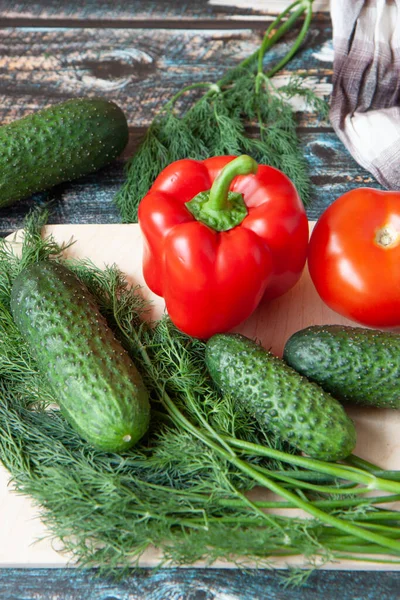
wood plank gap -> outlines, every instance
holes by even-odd
[[[262,19],[255,20],[249,19],[215,20],[199,19],[186,21],[178,19],[170,20],[157,19],[151,20],[139,20],[85,19],[56,19],[0,18],[0,29],[13,28],[25,28],[42,30],[47,29],[146,29],[205,30],[264,30],[275,16],[269,15]]]
[[[317,134],[326,134],[335,133],[332,127],[328,125],[324,125],[322,126],[317,126],[310,128],[310,126],[301,126],[297,127],[297,134],[306,134],[310,133]],[[129,126],[129,132],[131,136],[135,136],[137,138],[141,137],[145,135],[149,127],[145,126]],[[255,134],[259,131],[256,125],[246,127],[247,134]]]
[[[312,132],[314,134],[330,134],[334,133],[334,131],[332,127],[328,125],[323,125],[325,126],[316,126],[311,128],[310,126],[301,126],[297,127],[297,133],[300,134],[308,134]]]

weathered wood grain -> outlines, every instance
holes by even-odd
[[[24,218],[32,206],[52,201],[52,207],[49,223],[117,223],[121,220],[118,211],[113,202],[113,197],[124,181],[124,159],[119,159],[109,166],[96,173],[73,182],[60,185],[47,192],[37,194],[14,205],[0,210],[0,235],[4,236],[23,226]],[[307,209],[309,220],[316,220],[327,206],[339,196],[349,190],[362,185],[373,187],[380,187],[371,176],[357,164],[336,136],[329,129],[299,129],[299,135],[309,167],[312,184],[311,202]],[[123,156],[127,157],[133,154],[144,132],[143,128],[131,131],[129,146]]]
[[[146,569],[135,571],[125,580],[121,582],[108,581],[97,577],[94,571],[83,571],[71,569],[31,569],[27,570],[9,569],[0,569],[0,600],[86,600],[90,599],[115,600],[281,600],[322,600],[320,598],[348,600],[395,600],[399,598],[400,572],[351,572],[317,571],[310,576],[306,584],[299,588],[284,588],[281,573],[260,570],[255,573],[242,570],[210,569],[172,569],[154,570]]]
[[[263,34],[255,29],[226,31],[202,30],[181,31],[162,29],[92,29],[48,28],[40,29],[12,28],[0,31],[0,122],[4,124],[49,105],[77,96],[103,96],[115,101],[124,110],[131,128],[131,143],[124,157],[132,156],[138,141],[156,113],[169,98],[186,84],[199,81],[215,81],[228,69],[256,50]],[[36,195],[0,212],[0,230],[3,235],[22,225],[24,217],[34,203],[53,200],[54,211],[50,220],[55,223],[80,223],[117,222],[121,219],[111,199],[123,181],[123,165],[120,161],[101,172],[73,183],[60,186],[47,193]],[[290,62],[290,70],[275,78],[277,85],[286,81],[290,72],[307,74],[306,83],[315,88],[322,97],[328,99],[331,89],[332,52],[330,20],[320,15],[314,24],[302,51]],[[314,163],[317,169],[311,173],[316,183],[315,197],[316,205],[311,209],[310,218],[315,218],[333,197],[359,175],[360,170],[350,158],[336,139],[328,143],[335,146],[334,154],[343,155],[342,164],[349,160],[345,170],[334,171],[336,162],[314,158],[314,151],[325,134],[318,130],[313,144],[304,136],[305,152],[312,168]],[[329,128],[329,123],[320,121],[304,109],[304,104],[294,99],[294,110],[298,110],[299,124],[305,132],[321,126]],[[269,64],[273,64],[284,53],[296,33],[294,31],[272,51]],[[336,178],[332,190],[330,173]],[[320,153],[333,152],[324,148]]]
[[[266,15],[277,13],[290,4],[290,0],[199,0],[195,2],[188,0],[152,0],[144,2],[140,0],[89,0],[81,3],[77,0],[61,3],[57,0],[34,1],[24,0],[1,0],[0,5],[0,15],[2,19],[19,19],[24,18],[32,21],[54,19],[58,21],[72,20],[100,21],[123,20],[132,22],[143,20],[160,21],[173,19],[187,22],[193,20],[203,19],[212,20],[251,19],[262,18]],[[314,11],[329,11],[329,0],[314,0]]]
[[[338,197],[348,191],[357,187],[366,186],[383,189],[368,172],[358,165],[334,133],[326,131],[316,132],[309,130],[299,134],[304,153],[308,163],[312,186],[311,191],[311,201],[307,209],[309,220],[317,220],[324,210]]]
[[[147,126],[155,114],[171,96],[187,84],[202,81],[216,81],[229,69],[257,50],[262,38],[261,30],[198,30],[182,31],[162,29],[52,29],[0,28],[0,123],[4,124],[46,106],[77,96],[104,96],[118,103],[125,112],[131,126],[140,127]],[[289,73],[301,73],[309,76],[308,82],[322,96],[327,98],[331,90],[330,82],[332,65],[326,58],[330,51],[331,27],[329,19],[322,18],[314,23],[303,49],[290,63],[290,70],[275,78],[277,84],[286,80]],[[266,68],[284,54],[296,33],[292,32],[287,38],[271,50]],[[314,120],[304,113],[301,124],[311,126]]]

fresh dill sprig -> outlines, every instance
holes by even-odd
[[[166,317],[155,325],[143,320],[147,306],[137,289],[129,288],[123,274],[114,266],[102,271],[87,261],[67,262],[95,296],[103,314],[137,364],[151,393],[153,410],[150,430],[140,444],[121,455],[95,450],[74,431],[55,406],[56,400],[37,370],[35,362],[16,328],[10,314],[9,300],[12,283],[22,266],[43,259],[62,260],[62,248],[50,237],[43,240],[39,232],[46,218],[37,211],[28,218],[24,242],[18,257],[7,241],[0,241],[0,459],[9,471],[17,493],[30,495],[55,542],[81,567],[98,567],[100,574],[123,576],[127,568],[137,564],[144,552],[154,546],[162,552],[161,563],[190,564],[200,559],[210,564],[221,557],[241,565],[246,560],[267,568],[274,565],[274,556],[301,556],[310,570],[346,552],[351,556],[375,556],[382,560],[381,552],[399,555],[400,512],[381,509],[382,502],[399,499],[400,483],[385,479],[385,470],[377,477],[363,468],[320,462],[299,455],[266,432],[257,431],[251,416],[237,407],[231,397],[222,396],[212,384],[204,363],[204,344],[177,331]],[[282,498],[257,499],[257,485],[271,484]],[[312,517],[301,518],[290,513],[301,505]],[[388,497],[366,495],[369,488],[391,492]],[[294,583],[301,582],[297,572],[287,572]],[[342,491],[351,483],[360,485],[357,490]]]
[[[304,203],[308,203],[310,192],[310,182],[307,165],[298,139],[296,117],[289,101],[295,96],[301,96],[310,108],[322,116],[327,116],[327,105],[311,88],[306,86],[300,76],[292,76],[286,84],[277,89],[273,82],[273,75],[285,65],[299,49],[304,40],[311,21],[313,0],[296,0],[272,22],[265,35],[259,50],[229,71],[217,83],[197,83],[187,86],[173,96],[154,118],[137,152],[126,165],[126,180],[114,198],[124,222],[136,222],[138,205],[151,186],[158,174],[170,163],[185,158],[201,160],[211,156],[248,154],[261,164],[268,164],[282,170],[292,179]],[[305,19],[297,37],[285,55],[275,66],[264,72],[265,59],[269,50],[297,21],[305,12]],[[192,95],[192,102],[183,109],[179,106],[182,95],[203,89],[202,96]]]

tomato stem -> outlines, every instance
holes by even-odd
[[[396,246],[400,243],[400,236],[399,232],[395,230],[392,226],[386,225],[376,231],[374,240],[376,245],[384,249],[388,248],[392,248]]]

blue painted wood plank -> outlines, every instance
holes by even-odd
[[[230,30],[211,30],[203,29],[183,31],[164,29],[124,29],[16,28],[0,29],[0,123],[4,124],[44,107],[76,96],[103,96],[116,102],[125,112],[131,127],[147,127],[155,115],[172,95],[190,83],[218,80],[227,71],[258,49],[264,31],[251,28],[236,30],[232,20]],[[302,52],[290,63],[290,69],[283,74],[292,72],[312,75],[314,84],[325,93],[330,91],[331,63],[318,58],[331,36],[330,20],[316,21]],[[289,43],[294,40],[295,32],[291,32],[286,38],[269,52],[265,69],[273,65],[286,51]],[[301,114],[301,124],[305,126],[316,125],[307,114]]]
[[[162,105],[177,91],[190,82],[218,79],[225,71],[256,49],[261,39],[261,32],[250,29],[225,31],[194,30],[183,33],[175,30],[59,29],[45,28],[41,30],[18,28],[0,31],[0,121],[5,123],[49,105],[74,96],[104,96],[117,102],[125,112],[132,131],[131,142],[125,158],[134,152],[138,140]],[[25,200],[13,207],[0,211],[0,231],[2,235],[22,226],[24,217],[35,202],[53,201],[52,223],[118,223],[120,218],[112,199],[123,180],[123,163],[119,161],[110,167],[92,176]],[[325,134],[316,132],[316,138],[307,138],[307,132],[318,126],[330,127],[328,122],[320,123],[308,113],[299,113],[299,126],[303,128],[304,145],[315,187],[309,218],[316,218],[327,204],[358,177],[361,169],[350,159],[346,169],[335,172],[335,161],[318,161],[315,151],[327,153],[318,143]],[[293,72],[311,73],[316,83],[329,91],[332,64],[327,60],[319,59],[330,43],[331,29],[329,18],[317,16],[306,44],[290,66]],[[287,38],[272,51],[268,64],[274,63],[287,49]],[[332,139],[330,143],[339,162],[344,150],[338,142]]]
[[[334,133],[329,131],[319,133],[310,131],[299,134],[309,167],[309,171],[312,185],[311,192],[311,202],[307,208],[308,220],[317,220],[324,210],[336,199],[343,194],[358,187],[371,187],[382,189],[381,185],[373,178],[371,174],[358,165],[344,146]]]
[[[147,569],[140,569],[118,583],[97,578],[92,571],[83,571],[72,569],[0,569],[0,600],[259,600],[338,600],[397,600],[400,596],[400,572],[372,572],[318,571],[311,575],[303,587],[285,588],[281,572],[253,571],[234,569],[185,569],[173,568],[154,571]]]

